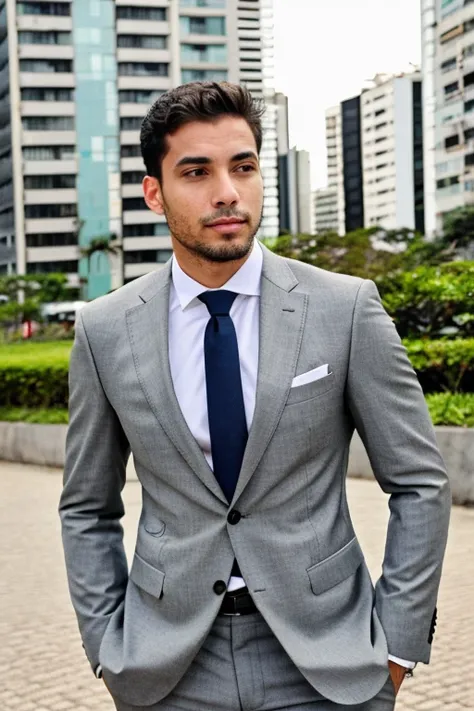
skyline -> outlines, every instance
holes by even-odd
[[[290,145],[310,152],[311,162],[312,190],[326,186],[325,114],[326,109],[358,94],[370,79],[377,73],[396,73],[408,69],[411,63],[417,65],[421,63],[420,3],[412,0],[386,0],[381,7],[380,0],[359,0],[356,6],[351,0],[333,0],[329,3],[310,3],[306,0],[274,0],[275,88],[289,97]],[[346,61],[339,50],[329,72],[328,58],[334,57],[334,43],[337,32],[337,47],[347,47],[350,61]],[[312,67],[321,68],[315,75],[313,93],[305,85]]]

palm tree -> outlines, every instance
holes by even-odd
[[[106,235],[93,238],[86,247],[80,249],[80,253],[83,258],[87,259],[87,275],[90,276],[90,264],[93,255],[97,253],[103,253],[108,259],[112,255],[123,254],[123,246],[121,242],[116,240],[116,234],[112,234],[108,236]],[[121,264],[121,285],[124,285],[124,260],[122,255]]]

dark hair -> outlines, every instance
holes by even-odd
[[[141,151],[148,175],[156,178],[161,181],[162,177],[161,163],[168,151],[167,136],[171,135],[184,125],[196,121],[206,121],[211,122],[225,115],[238,116],[246,120],[255,138],[258,153],[260,153],[262,142],[262,126],[261,121],[265,108],[263,100],[255,99],[246,87],[228,82],[192,82],[178,87],[166,92],[153,103],[143,121],[141,127],[140,137]]]

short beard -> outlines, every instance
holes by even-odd
[[[178,235],[174,234],[175,239],[190,252],[194,254],[198,259],[214,263],[223,263],[240,260],[246,257],[252,248],[256,231],[249,236],[245,244],[233,244],[217,246],[210,245],[198,241],[191,244],[184,240]]]
[[[229,235],[228,244],[216,246],[207,244],[198,240],[194,241],[188,239],[188,226],[185,221],[172,215],[164,200],[165,213],[170,231],[174,239],[182,245],[187,251],[195,256],[198,260],[213,263],[223,263],[241,260],[245,258],[251,250],[253,245],[255,236],[260,228],[263,216],[263,207],[256,227],[251,232],[248,238],[244,244],[236,244],[232,243],[233,235]],[[221,210],[222,214],[218,217],[231,216],[235,212],[231,210]],[[247,217],[247,215],[239,215],[239,217]]]

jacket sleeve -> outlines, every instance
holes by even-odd
[[[390,495],[389,503],[390,513],[382,574],[376,585],[375,605],[386,635],[390,654],[405,659],[428,663],[436,616],[436,603],[447,537],[451,503],[450,487],[443,461],[437,446],[434,430],[422,390],[393,323],[383,307],[375,284],[367,280],[361,284],[354,309],[350,359],[346,391],[349,407],[356,427],[366,448],[374,474],[384,492]]]
[[[98,666],[100,644],[110,617],[123,600],[128,578],[128,571],[123,542],[123,530],[120,520],[124,514],[121,492],[125,484],[126,466],[130,449],[118,418],[101,385],[82,317],[79,313],[76,323],[75,341],[71,355],[69,374],[69,425],[66,443],[66,458],[64,476],[64,485],[59,508],[62,525],[62,535],[70,594],[77,617],[85,651],[93,670]]]

